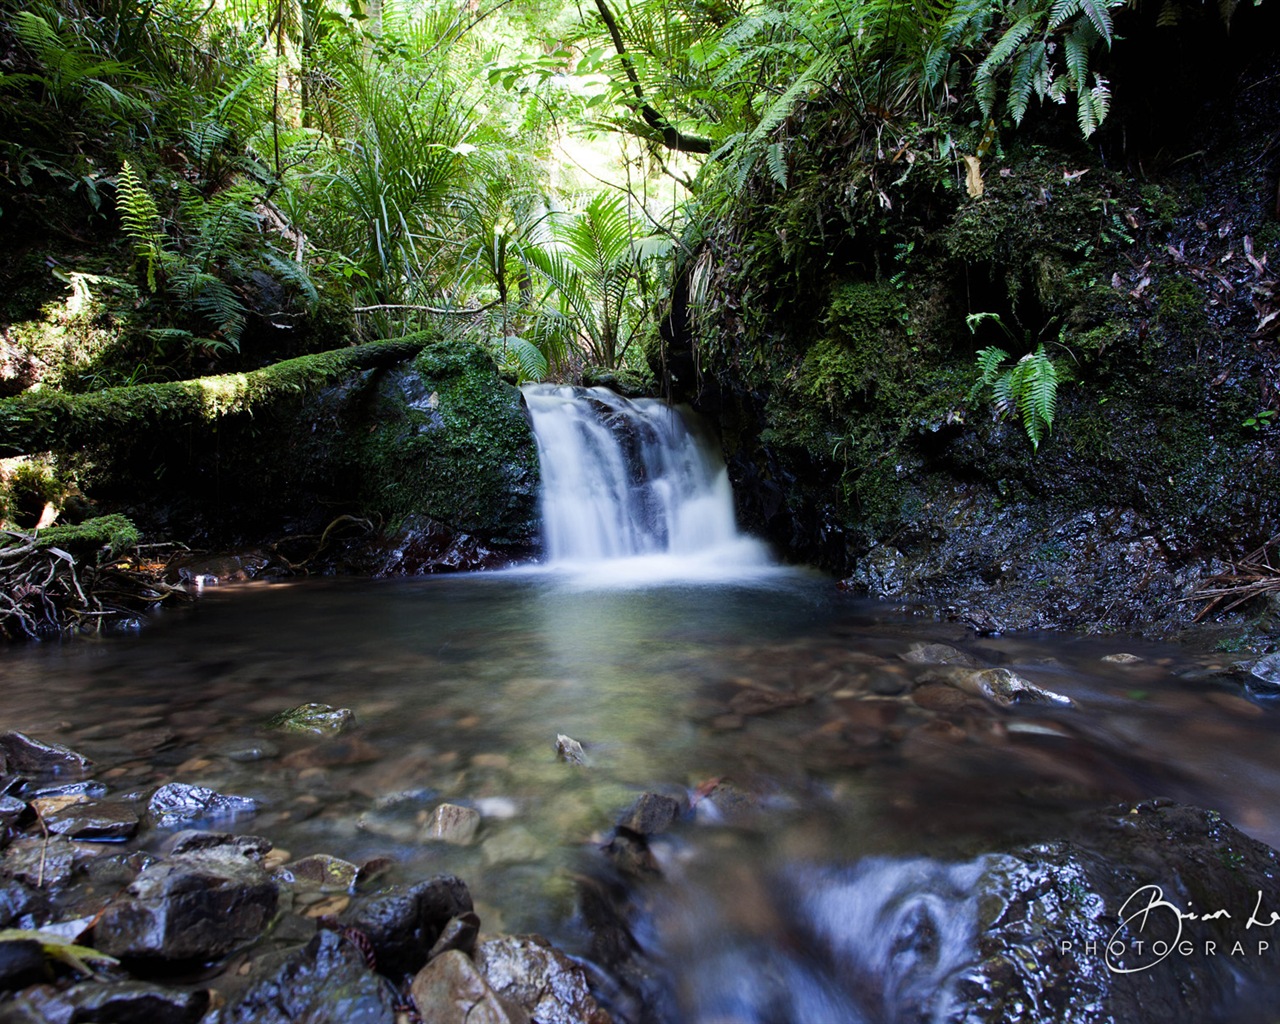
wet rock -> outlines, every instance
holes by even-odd
[[[671,828],[686,812],[688,808],[687,801],[668,795],[651,792],[643,793],[618,822],[618,826],[644,836],[663,833]]]
[[[37,798],[81,796],[87,799],[99,799],[107,795],[108,787],[99,781],[90,779],[67,783],[31,787],[29,791],[29,797]]]
[[[1144,659],[1138,656],[1125,652],[1119,652],[1103,656],[1100,660],[1106,663],[1129,665],[1142,663]]]
[[[288,872],[294,881],[308,888],[318,889],[322,891],[349,891],[354,890],[359,871],[357,865],[333,856],[322,854],[317,854],[294,861],[289,865]]]
[[[0,755],[9,772],[25,775],[42,776],[64,774],[81,775],[93,764],[89,759],[59,744],[38,740],[15,730],[0,734]]]
[[[972,656],[949,645],[940,643],[918,643],[911,643],[910,649],[899,656],[906,662],[916,664],[950,664],[976,668],[978,662]]]
[[[559,759],[573,765],[586,766],[588,761],[581,743],[563,734],[558,734],[555,747]]]
[[[995,668],[979,671],[955,673],[949,677],[951,684],[966,692],[982,697],[1002,707],[1006,707],[1016,703],[1042,704],[1064,706],[1074,706],[1070,698],[1039,686],[1004,668]]]
[[[462,952],[448,951],[428,963],[415,977],[412,984],[412,995],[420,1016],[433,1024],[529,1024],[530,1018],[523,1008],[500,999],[471,960]]]
[[[322,703],[308,703],[285,710],[274,716],[266,723],[268,728],[289,732],[306,733],[324,736],[336,735],[355,725],[355,712],[345,708],[336,708]]]
[[[428,954],[429,961],[450,950],[456,950],[470,956],[474,950],[480,927],[480,919],[474,912],[468,912],[451,919],[445,926]]]
[[[382,759],[383,753],[379,748],[357,736],[332,739],[328,742],[295,751],[281,761],[287,767],[296,769],[321,768],[373,763]]]
[[[105,984],[87,981],[60,992],[48,987],[21,994],[13,1005],[14,1017],[0,1017],[4,1021],[43,1021],[52,1024],[194,1024],[204,1016],[211,1002],[208,990],[185,991],[137,981]],[[23,1017],[24,1012],[34,1016]]]
[[[25,802],[15,797],[6,794],[0,797],[0,829],[12,827],[27,810],[27,806]]]
[[[246,763],[273,758],[279,755],[279,748],[276,744],[266,740],[244,741],[228,744],[219,751],[230,760],[239,763]]]
[[[3,865],[4,872],[11,877],[38,888],[51,889],[60,886],[69,879],[76,866],[76,851],[72,842],[64,837],[52,837],[47,841],[42,838],[17,840],[6,850]]]
[[[260,861],[273,849],[272,841],[259,836],[192,830],[183,830],[171,835],[164,845],[164,851],[171,856],[216,849],[227,851],[241,856]]]
[[[127,889],[126,893],[106,907],[95,929],[95,945],[104,952],[120,958],[143,958],[169,961],[206,960],[221,956],[258,937],[275,913],[279,894],[275,883],[259,864],[229,849],[215,849],[185,854],[146,868]]]
[[[0,942],[0,989],[11,991],[33,985],[46,978],[46,965],[42,944],[38,941],[27,939],[9,939]]]
[[[229,1024],[396,1024],[396,994],[385,978],[370,970],[360,949],[334,931],[318,932],[305,948],[291,956],[272,977],[264,979],[222,1011],[221,1020]]]
[[[538,935],[498,937],[484,941],[477,946],[475,957],[476,964],[486,981],[501,998],[521,1006],[540,1024],[611,1024],[611,1016],[598,1005],[589,991],[584,970]]]
[[[967,710],[987,710],[988,705],[974,697],[951,686],[937,682],[930,682],[916,688],[911,695],[911,700],[918,706],[928,711],[943,713],[955,713]]]
[[[481,814],[473,808],[447,803],[443,803],[436,808],[423,830],[422,837],[427,840],[440,841],[456,845],[470,845],[481,823]]]
[[[0,928],[31,928],[46,919],[49,912],[48,896],[42,891],[16,878],[0,878]]]
[[[232,818],[255,813],[257,809],[256,801],[247,797],[220,794],[210,788],[179,783],[170,783],[157,790],[152,796],[148,804],[148,812],[154,825],[163,828],[168,828],[192,821]]]
[[[469,891],[461,880],[451,875],[440,875],[409,887],[397,889],[355,904],[341,918],[343,925],[354,927],[367,937],[375,951],[377,970],[395,980],[416,973],[425,963],[429,952],[450,920],[474,910]]]
[[[1274,653],[1265,656],[1252,664],[1249,669],[1249,685],[1255,689],[1271,692],[1280,691],[1280,653]]]
[[[129,805],[123,803],[102,801],[71,805],[44,817],[45,824],[50,832],[83,841],[122,841],[131,837],[137,832],[139,821],[136,811]]]

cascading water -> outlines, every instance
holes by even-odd
[[[560,565],[583,565],[623,559],[678,563],[688,568],[715,564],[723,569],[767,566],[769,560],[765,546],[739,533],[735,522],[731,489],[723,462],[686,413],[653,399],[628,400],[605,388],[535,385],[524,388],[536,438],[542,477],[542,518],[547,561]]]

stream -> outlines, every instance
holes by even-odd
[[[486,932],[538,932],[588,960],[595,949],[581,895],[621,814],[645,792],[675,795],[689,811],[646,852],[662,876],[633,922],[638,943],[657,965],[648,983],[664,1019],[694,1022],[946,1019],[949,986],[963,969],[975,926],[969,893],[981,852],[1050,837],[1065,814],[1157,797],[1215,810],[1255,839],[1280,846],[1280,741],[1274,709],[1223,672],[1231,658],[1127,639],[1040,635],[980,637],[927,611],[854,599],[814,572],[774,565],[757,545],[729,526],[694,555],[665,549],[666,528],[646,529],[629,559],[611,563],[573,549],[547,564],[503,572],[406,580],[309,579],[208,588],[192,612],[156,616],[135,636],[16,647],[6,652],[0,718],[7,727],[67,745],[95,761],[94,776],[124,798],[176,780],[257,799],[259,812],[215,827],[266,836],[294,857],[326,852],[358,863],[389,856],[400,881],[451,871],[468,881]],[[1000,708],[946,682],[958,659],[1009,671],[1070,703],[1020,703]],[[352,709],[358,727],[336,738],[298,737],[264,728],[273,714],[308,701]],[[907,968],[875,921],[924,911],[936,916],[928,971]],[[471,845],[427,842],[421,833],[442,800],[476,807],[483,823]],[[803,939],[779,921],[777,885],[796,908],[817,898]],[[565,764],[554,749],[560,733],[583,744],[587,765]],[[850,994],[848,961],[876,981]]]

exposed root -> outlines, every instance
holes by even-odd
[[[1198,622],[1215,612],[1226,613],[1251,600],[1272,593],[1280,593],[1280,568],[1272,563],[1280,542],[1280,533],[1236,563],[1228,570],[1203,580],[1184,601],[1208,601],[1194,619]]]

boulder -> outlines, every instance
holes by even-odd
[[[335,931],[319,931],[306,947],[289,957],[274,975],[260,981],[222,1011],[221,1020],[226,1024],[341,1024],[397,1024],[396,994],[387,981],[369,968],[360,949]]]
[[[465,884],[453,875],[440,875],[408,887],[396,888],[355,904],[341,916],[342,924],[356,929],[367,938],[374,951],[377,971],[397,981],[406,975],[413,975],[425,964],[428,954],[451,919],[473,911],[472,900]]]
[[[414,977],[411,992],[420,1017],[435,1024],[530,1024],[530,1017],[522,1007],[503,1000],[497,995],[471,960],[462,952],[450,950],[433,959]]]
[[[83,841],[121,841],[132,837],[137,831],[139,823],[138,814],[131,806],[120,802],[100,801],[92,801],[85,803],[73,804],[44,816],[45,827],[52,833]]]
[[[583,968],[538,935],[502,936],[481,942],[476,948],[475,963],[490,986],[504,1002],[518,1004],[539,1024],[611,1024],[611,1016],[598,1005],[590,992]]]
[[[257,938],[275,913],[279,894],[275,883],[258,863],[231,850],[217,849],[185,854],[150,866],[141,872],[122,896],[107,905],[95,929],[95,947],[112,956],[169,961],[206,960],[219,957]]]
[[[658,834],[666,831],[688,811],[688,801],[659,793],[647,792],[642,794],[618,822],[618,826],[641,835],[649,835]]]
[[[88,982],[75,985],[63,991],[44,986],[24,992],[5,1008],[8,1012],[0,1016],[6,1024],[25,1024],[29,1021],[47,1024],[196,1024],[208,1010],[211,999],[207,990],[185,991],[139,981],[126,981],[106,984]]]

